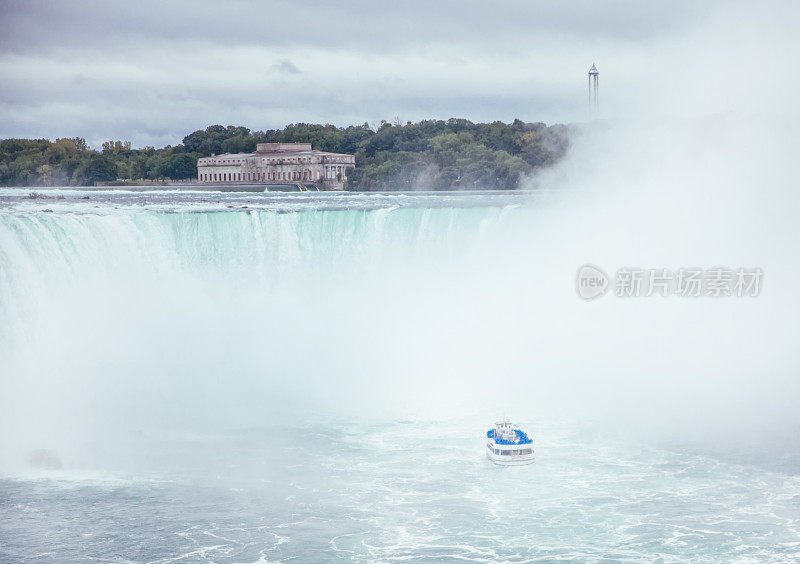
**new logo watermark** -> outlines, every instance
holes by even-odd
[[[608,289],[609,283],[609,277],[603,270],[596,266],[589,264],[583,266],[578,270],[576,280],[576,288],[579,296],[586,300],[591,300],[599,297],[605,294]]]
[[[664,268],[639,268],[625,267],[617,270],[613,279],[613,295],[623,298],[636,298],[656,296],[666,297],[673,296],[688,298],[710,297],[714,298],[735,297],[756,297],[760,294],[763,283],[763,272],[761,268],[744,268],[715,267],[706,269],[690,267],[671,270]],[[579,268],[576,275],[576,287],[579,297],[585,300],[592,300],[604,296],[612,285],[612,280],[601,268],[587,263]]]

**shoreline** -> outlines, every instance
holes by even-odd
[[[264,185],[248,185],[240,186],[218,185],[126,185],[122,186],[56,186],[42,187],[20,186],[0,186],[0,192],[5,191],[26,192],[33,194],[44,192],[93,192],[104,193],[127,192],[167,192],[171,193],[182,192],[235,193],[303,195],[345,194],[354,195],[359,194],[368,195],[372,194],[389,195],[395,194],[428,195],[473,194],[490,195],[507,195],[511,193],[524,194],[550,191],[545,188],[523,189],[508,189],[498,190],[494,189],[472,190],[409,190],[405,191],[389,190],[362,191],[342,190],[322,190],[316,191],[282,190],[278,189],[266,190]]]

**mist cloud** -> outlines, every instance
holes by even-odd
[[[93,224],[83,230],[72,294],[39,290],[7,294],[28,299],[42,317],[19,316],[48,349],[13,347],[20,375],[3,398],[24,413],[5,416],[29,418],[28,396],[42,404],[41,435],[54,440],[48,423],[81,437],[107,419],[126,427],[137,418],[117,415],[127,409],[147,423],[186,416],[255,424],[264,416],[257,403],[264,397],[311,402],[360,413],[368,409],[438,416],[450,401],[499,411],[515,400],[520,412],[535,415],[551,408],[561,415],[653,437],[739,448],[779,443],[778,452],[796,452],[797,407],[798,273],[795,249],[800,211],[794,166],[797,139],[796,78],[789,72],[797,45],[793,5],[731,5],[680,31],[670,25],[640,41],[627,36],[594,45],[603,57],[601,103],[614,120],[584,128],[569,157],[537,181],[554,190],[553,199],[491,216],[452,235],[450,219],[439,217],[439,229],[403,228],[403,210],[371,212],[361,247],[339,235],[307,248],[322,253],[304,262],[287,213],[276,217],[285,227],[262,232],[290,235],[264,244],[252,215],[232,216],[252,238],[214,237],[214,230],[188,229],[192,249],[214,249],[213,240],[234,244],[214,268],[184,269],[169,236],[178,231],[151,226],[146,232],[166,238],[149,245],[122,216],[53,216],[53,220]],[[570,57],[582,65],[586,53],[565,43],[562,59],[530,50],[512,61],[453,44],[426,55],[412,47],[358,54],[347,50],[324,53],[311,42],[301,50],[242,44],[206,51],[205,64],[224,80],[196,79],[192,56],[185,51],[136,69],[112,53],[96,53],[92,68],[46,67],[74,87],[53,103],[43,91],[23,87],[41,79],[26,60],[44,56],[39,52],[7,54],[4,59],[24,81],[3,87],[18,105],[31,105],[24,118],[34,128],[36,115],[62,123],[135,129],[145,138],[166,138],[198,115],[216,115],[218,121],[258,115],[252,127],[327,108],[330,118],[353,120],[377,107],[397,114],[464,109],[473,119],[530,105],[534,92],[549,92],[546,107],[555,115],[571,91]],[[604,268],[759,267],[766,273],[763,295],[750,300],[622,300],[609,296],[587,304],[574,294],[574,271],[588,261]],[[262,275],[284,274],[297,265],[302,275],[266,292]],[[55,287],[70,280],[43,251],[41,276],[56,276]],[[270,67],[289,59],[303,74],[284,73],[262,84]],[[39,381],[58,373],[68,377],[41,401]],[[249,254],[257,250],[267,257],[282,244],[278,265],[270,269]],[[20,287],[35,288],[39,266],[6,268],[32,276]],[[80,95],[90,90],[115,103],[94,105]],[[490,385],[510,385],[493,406]],[[174,113],[162,123],[144,107]],[[60,404],[72,393],[88,408]],[[574,107],[586,107],[582,79]],[[133,393],[119,394],[117,385],[129,386]],[[70,375],[90,382],[76,387]],[[200,390],[197,374],[209,377]],[[244,291],[219,292],[239,284]],[[131,297],[116,309],[120,294]],[[495,81],[473,79],[491,73]],[[99,352],[95,335],[105,336]],[[243,397],[254,403],[242,410]]]

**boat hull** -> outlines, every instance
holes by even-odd
[[[490,441],[487,444],[486,450],[487,458],[495,464],[503,466],[518,466],[530,464],[534,462],[534,453],[533,446],[529,444],[523,445],[498,445]],[[529,451],[521,455],[518,451]]]

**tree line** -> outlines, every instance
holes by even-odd
[[[121,181],[187,180],[197,177],[196,159],[214,154],[252,152],[260,142],[310,142],[315,149],[356,155],[356,168],[349,173],[347,188],[354,190],[391,190],[516,189],[522,178],[559,160],[568,150],[570,127],[562,125],[547,126],[541,123],[512,122],[474,123],[468,120],[452,118],[448,120],[427,120],[403,125],[399,121],[344,127],[315,124],[292,124],[278,130],[252,131],[246,127],[213,125],[187,135],[179,145],[156,149],[152,146],[134,150],[129,141],[107,141],[99,150],[91,149],[83,138],[41,139],[7,139],[0,141],[0,184],[8,186],[82,186]]]

